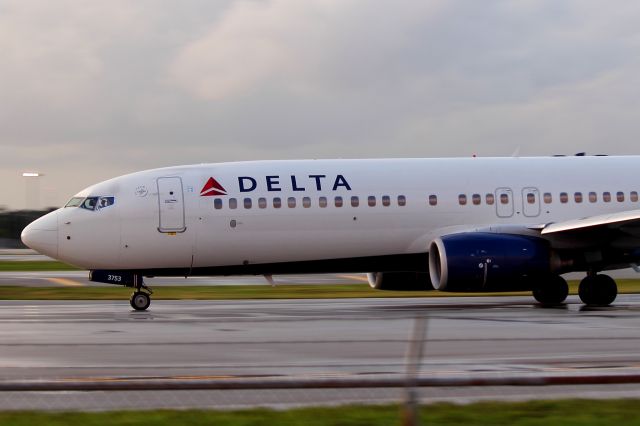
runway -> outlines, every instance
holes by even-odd
[[[589,374],[606,372],[633,373],[640,372],[640,295],[621,295],[612,308],[584,309],[573,295],[563,308],[539,309],[529,297],[467,298],[298,300],[266,301],[155,301],[148,312],[132,312],[126,300],[115,302],[0,302],[0,378],[5,379],[118,380],[122,378],[164,378],[225,379],[239,377],[362,377],[403,375],[406,368],[405,355],[415,316],[427,316],[427,339],[420,374],[426,377],[519,374],[562,372]],[[48,408],[59,409],[108,409],[113,408],[286,406],[325,403],[398,401],[399,389],[348,390],[260,391],[119,392],[5,393],[0,398],[0,409]],[[485,399],[518,399],[558,397],[640,397],[640,387],[636,385],[511,388],[453,388],[421,389],[420,396],[426,402],[443,400],[461,402]]]

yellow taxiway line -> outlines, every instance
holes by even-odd
[[[365,276],[357,275],[339,275],[339,277],[347,279],[354,280],[362,282],[368,282],[368,280]]]
[[[58,284],[64,286],[75,286],[73,287],[82,286],[84,285],[82,283],[65,278],[47,278],[47,280],[53,283]]]

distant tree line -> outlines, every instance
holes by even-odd
[[[30,223],[40,217],[56,209],[54,208],[50,208],[45,210],[31,210],[9,211],[0,209],[0,248],[24,248],[26,247],[20,242],[20,235],[23,229]]]

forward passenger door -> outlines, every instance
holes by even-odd
[[[159,210],[159,222],[158,231],[163,233],[178,232],[183,232],[186,230],[185,219],[185,214],[182,179],[179,177],[161,177],[157,179]]]

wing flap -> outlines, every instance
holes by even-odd
[[[548,224],[542,229],[541,234],[549,234],[600,227],[609,227],[609,228],[632,224],[636,224],[640,227],[640,210],[633,210],[629,211],[593,216],[572,220]]]

